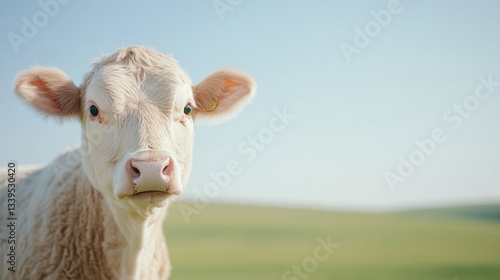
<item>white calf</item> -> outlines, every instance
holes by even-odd
[[[60,70],[53,68],[34,68],[21,73],[17,78],[15,86],[17,94],[42,114],[63,118],[74,117],[82,124],[82,145],[64,153],[47,166],[23,172],[22,166],[17,169],[15,192],[17,214],[15,239],[9,239],[9,230],[4,226],[0,227],[0,247],[2,252],[15,251],[15,264],[4,252],[0,267],[0,279],[167,279],[170,274],[170,266],[162,224],[169,202],[181,193],[189,175],[191,165],[194,122],[214,123],[226,120],[237,114],[253,96],[255,87],[253,80],[244,74],[230,70],[218,71],[194,86],[189,78],[172,57],[161,54],[151,49],[136,46],[123,49],[101,59],[86,76],[82,85],[78,87]],[[0,221],[7,221],[7,190],[15,189],[5,178],[0,178]]]

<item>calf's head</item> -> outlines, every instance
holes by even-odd
[[[171,198],[180,194],[188,178],[191,166],[194,122],[213,123],[224,121],[235,115],[253,97],[255,85],[251,78],[241,73],[231,70],[218,71],[207,77],[197,85],[193,85],[190,79],[171,56],[163,55],[151,49],[137,46],[121,49],[94,64],[91,72],[87,74],[81,86],[77,87],[63,71],[53,68],[33,68],[22,73],[16,78],[15,88],[18,95],[43,114],[58,117],[76,117],[82,124],[82,158],[84,169],[90,181],[110,202],[146,215],[152,208],[165,206]]]

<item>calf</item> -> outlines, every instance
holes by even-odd
[[[135,46],[119,50],[95,63],[80,87],[76,86],[64,72],[54,68],[33,68],[22,73],[16,78],[15,89],[18,95],[42,114],[59,118],[76,118],[82,125],[82,145],[65,152],[47,166],[17,170],[15,192],[17,212],[15,244],[10,240],[7,226],[0,227],[0,248],[3,253],[13,248],[16,255],[15,269],[9,263],[9,256],[2,253],[3,259],[0,263],[0,279],[168,279],[171,269],[162,225],[169,203],[183,191],[191,169],[194,122],[215,123],[226,120],[237,114],[254,95],[255,85],[252,79],[246,75],[232,70],[224,70],[213,73],[195,86],[172,57],[144,47]],[[8,209],[7,189],[14,189],[5,176],[0,181],[0,209]],[[7,221],[7,211],[0,211],[0,221]]]

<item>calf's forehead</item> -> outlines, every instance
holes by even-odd
[[[83,101],[88,100],[87,94],[104,95],[103,99],[108,101],[117,105],[128,102],[139,102],[145,97],[153,100],[148,100],[159,105],[170,103],[174,100],[173,95],[192,94],[190,88],[192,83],[188,76],[180,67],[177,62],[172,56],[162,54],[152,49],[140,46],[134,46],[126,48],[120,49],[113,54],[103,57],[94,64],[92,70],[85,77],[81,89]],[[189,85],[189,91],[183,90],[179,91],[178,88],[186,89],[186,85]]]

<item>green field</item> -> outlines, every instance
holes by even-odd
[[[463,280],[500,279],[500,206],[483,206],[425,210],[380,214],[352,213],[226,205],[211,205],[196,215],[191,215],[189,224],[184,220],[180,210],[184,204],[177,202],[170,210],[165,227],[173,267],[172,280],[215,279],[219,280],[262,279],[360,279],[374,279]],[[341,245],[329,252],[321,247],[317,238]],[[292,266],[298,267],[300,272],[292,271]]]

